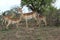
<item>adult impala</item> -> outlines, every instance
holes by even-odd
[[[6,29],[8,29],[8,26],[11,24],[16,24],[16,25],[18,29],[18,25],[20,21],[20,18],[12,18],[6,17],[8,18],[4,17],[4,18],[8,20],[4,20],[8,22],[7,27],[6,25]]]
[[[8,23],[6,27],[7,30],[9,28],[7,27],[11,24],[16,24],[17,28],[18,26],[19,21],[20,23],[20,17],[18,18],[13,18],[14,16],[14,14],[11,16],[6,15],[5,17],[5,12],[3,15],[3,20],[6,24],[6,21]]]
[[[25,19],[26,23],[26,27],[28,27],[28,25],[27,21],[30,19],[34,18],[37,22],[38,25],[40,21],[42,21],[46,24],[44,25],[47,25],[46,18],[45,16],[40,16],[37,12],[33,11],[29,13],[24,13],[22,12],[22,8],[21,8],[17,11],[21,13],[21,19]],[[39,21],[38,22],[38,20],[39,20]]]
[[[2,20],[3,20],[2,24],[7,22],[9,18],[13,18],[14,16],[14,14],[10,15],[5,15],[5,11],[2,15]]]
[[[42,20],[45,24],[45,27],[47,25],[46,16],[43,16],[39,15],[38,17],[40,25]]]
[[[43,20],[43,22],[45,22],[45,26],[47,23],[46,23],[46,17],[42,16],[39,15],[37,12],[34,11],[29,13],[23,13],[21,8],[17,11],[20,12],[21,15],[20,15],[20,18],[11,18],[11,16],[5,16],[3,15],[4,20],[5,19],[5,21],[7,21],[8,23],[6,27],[8,29],[8,27],[10,24],[13,24],[16,23],[17,28],[19,23],[22,19],[25,19],[26,22],[26,26],[28,28],[28,23],[27,22],[30,19],[34,18],[37,21],[37,24],[39,24],[39,21]],[[40,20],[38,21],[38,20]]]

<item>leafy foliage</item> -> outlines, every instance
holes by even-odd
[[[21,4],[23,5],[21,6],[26,5],[31,8],[30,5],[32,5],[32,10],[39,12],[43,12],[47,9],[48,9],[53,5],[50,5],[56,1],[54,0],[22,0]]]

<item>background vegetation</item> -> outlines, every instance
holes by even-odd
[[[58,9],[51,5],[57,0],[22,0],[21,3],[21,7],[24,7],[22,6],[27,5],[28,8],[29,6],[29,10],[32,9],[30,10],[35,11],[39,13],[39,14],[47,17],[47,21],[49,26],[58,26],[60,23],[60,9]],[[15,17],[19,15],[18,11],[17,11],[19,7],[14,7],[16,8],[11,8],[11,10],[5,11],[6,15],[7,15],[18,14],[13,17]]]
[[[46,26],[43,25],[43,22],[40,27],[37,27],[36,22],[33,20],[28,21],[29,26],[28,29],[26,29],[26,25],[25,25],[26,23],[24,21],[20,22],[18,30],[16,28],[15,24],[14,25],[10,25],[9,28],[12,28],[9,30],[9,29],[7,30],[4,29],[7,26],[5,24],[2,24],[2,15],[0,15],[0,40],[60,40],[60,9],[58,9],[52,6],[52,3],[54,3],[56,0],[22,0],[21,5],[23,7],[24,5],[27,5],[27,7],[29,7],[29,10],[31,9],[32,11],[35,11],[38,12],[40,15],[46,16],[48,25]],[[19,7],[11,8],[11,10],[5,11],[5,15],[12,15],[12,14],[15,14],[14,18],[19,17],[19,14],[17,10]],[[18,34],[17,35],[19,35],[19,38],[16,37],[17,30],[18,31]],[[31,7],[30,5],[32,5]],[[1,12],[4,13],[4,12]],[[3,30],[2,29],[3,29]]]

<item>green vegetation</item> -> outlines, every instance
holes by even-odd
[[[23,5],[21,6],[26,5],[31,8],[30,5],[32,5],[32,10],[39,12],[40,14],[44,12],[45,11],[51,10],[49,9],[52,7],[52,3],[53,3],[57,0],[22,0],[21,4]]]
[[[2,19],[1,21],[2,15],[0,15],[0,40],[55,40],[56,38],[56,40],[60,39],[60,9],[58,9],[54,8],[51,4],[55,2],[55,0],[22,0],[21,4],[23,8],[24,5],[26,5],[34,11],[36,11],[41,14],[41,15],[46,16],[48,25],[46,26],[45,27],[43,21],[41,25],[42,26],[37,26],[35,20],[33,19],[28,21],[29,26],[27,30],[26,27],[26,25],[24,24],[26,24],[24,20],[21,22],[20,22],[19,27],[17,30],[15,24],[14,25],[10,25],[9,28],[11,28],[7,30],[6,28],[5,30],[5,26],[7,25],[3,24],[2,26]],[[13,8],[10,10],[4,12],[8,14],[5,15],[9,15],[15,14],[17,15],[14,15],[14,19],[15,17],[19,17],[19,15],[17,9],[20,7],[15,7],[17,8]],[[21,37],[17,38],[16,36],[16,32],[18,31],[18,35]],[[32,8],[31,8],[29,4],[33,5],[32,6]],[[32,28],[32,29],[31,30],[31,28]],[[18,30],[18,29],[19,29],[20,30]]]

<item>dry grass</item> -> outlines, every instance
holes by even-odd
[[[3,25],[0,26],[0,40],[60,40],[60,27],[57,27],[53,26],[55,27],[46,26],[42,26],[38,27],[34,21],[32,24],[32,20],[30,23],[29,21],[29,27],[30,28],[26,29],[25,24],[25,22],[21,22],[18,29],[17,30],[15,25],[10,26],[11,29],[5,30],[1,30],[2,28],[1,27],[3,26],[6,27]],[[18,31],[19,38],[16,37],[16,32]]]

